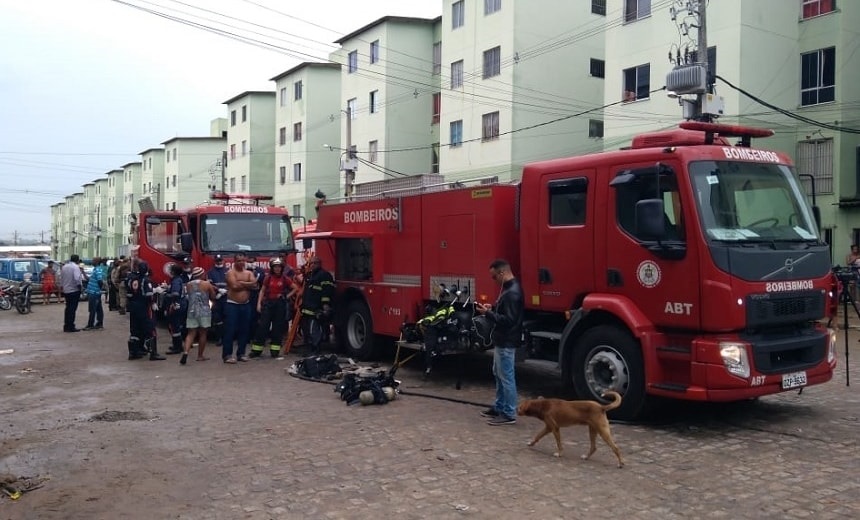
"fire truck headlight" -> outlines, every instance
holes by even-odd
[[[750,373],[750,368],[745,345],[741,343],[725,342],[721,342],[719,346],[722,359],[725,366],[728,372],[739,377],[748,378]]]
[[[836,335],[836,331],[833,329],[828,329],[829,333],[829,346],[828,350],[827,359],[828,363],[833,363],[836,358],[837,339]]]

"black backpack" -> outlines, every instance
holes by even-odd
[[[309,378],[320,379],[329,375],[336,374],[342,370],[338,362],[338,358],[336,354],[327,354],[325,355],[307,357],[296,362],[298,374]]]

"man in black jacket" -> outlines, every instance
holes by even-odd
[[[488,424],[493,425],[515,424],[516,420],[517,394],[515,376],[515,351],[522,344],[524,304],[524,297],[520,284],[514,276],[508,261],[501,259],[497,259],[491,263],[489,270],[491,276],[502,288],[494,306],[489,304],[476,304],[476,311],[487,318],[494,326],[492,336],[494,351],[493,371],[496,383],[496,396],[494,406],[482,412],[483,416],[489,418]]]
[[[308,263],[309,271],[304,282],[304,287],[301,310],[302,316],[302,333],[306,344],[310,345],[310,355],[317,355],[321,354],[321,344],[328,336],[326,332],[330,325],[332,317],[331,299],[334,295],[335,283],[331,274],[323,268],[319,257],[312,257]]]

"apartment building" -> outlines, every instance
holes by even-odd
[[[55,259],[62,258],[61,255],[65,250],[62,244],[63,231],[63,218],[65,210],[65,202],[52,204],[50,207],[51,213],[51,257]]]
[[[129,243],[127,235],[128,226],[127,217],[123,213],[124,177],[125,179],[124,171],[120,169],[109,171],[106,175],[108,186],[106,212],[107,216],[105,233],[109,236],[105,252],[108,255],[115,255],[119,246]]]
[[[227,107],[229,118],[227,134],[227,161],[225,171],[226,192],[232,194],[254,194],[273,195],[275,183],[275,92],[247,91],[223,102]]]
[[[336,146],[340,143],[340,103],[341,65],[334,63],[304,62],[272,78],[276,85],[277,101],[275,111],[275,167],[274,204],[287,208],[293,217],[315,218],[316,193],[320,191],[328,196],[334,196],[341,191],[341,180],[339,154],[331,152],[325,145]]]
[[[438,37],[435,27],[439,20],[405,17],[385,16],[335,41],[342,47],[330,55],[330,60],[342,66],[340,110],[332,115],[341,122],[341,146],[331,152],[346,158],[346,148],[354,146],[357,152],[358,168],[355,174],[355,182],[360,183],[431,172],[438,168],[438,159],[433,158],[433,144],[438,132],[434,132],[434,100],[438,94],[438,83],[433,80],[433,49]]]
[[[144,198],[149,197],[155,208],[163,208],[163,195],[162,190],[165,183],[165,150],[162,148],[150,148],[139,153],[141,160],[141,191],[138,198]]]
[[[600,110],[586,112],[602,105],[604,47],[603,30],[606,20],[601,2],[544,1],[539,4],[506,0],[444,0],[441,28],[440,55],[435,65],[441,88],[440,135],[441,172],[449,180],[497,176],[501,181],[519,179],[524,163],[594,151],[602,148],[602,114]]]
[[[154,175],[152,189],[158,188],[158,197],[164,210],[179,210],[209,202],[211,184],[215,175],[219,174],[221,170],[220,163],[227,139],[219,136],[211,137],[176,137],[163,142],[164,152],[164,172],[162,184],[159,186]],[[139,207],[135,207],[135,213],[139,211]]]
[[[856,131],[860,126],[860,55],[857,51],[856,27],[860,24],[860,3],[829,0],[727,0],[707,3],[707,22],[708,65],[723,79],[784,112],[763,105],[716,77],[716,93],[725,99],[725,113],[719,121],[774,129],[776,136],[759,141],[760,146],[783,151],[793,156],[811,199],[814,185],[816,204],[821,208],[822,236],[831,245],[834,263],[842,263],[851,243],[860,243],[860,136]],[[679,6],[674,2],[653,0],[608,0],[605,38],[606,48],[604,103],[622,103],[605,112],[605,145],[610,149],[627,143],[632,133],[675,125],[682,115],[677,100],[658,90],[665,84],[665,75],[672,67],[667,55],[681,56],[696,51],[696,18],[686,10],[676,12],[674,21],[670,8]],[[824,122],[825,126],[810,124],[809,120]]]

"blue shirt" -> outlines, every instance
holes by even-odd
[[[106,274],[107,270],[106,266],[100,265],[93,269],[93,271],[89,279],[86,289],[86,293],[92,295],[97,295],[101,294],[101,288],[102,284],[106,279]]]

